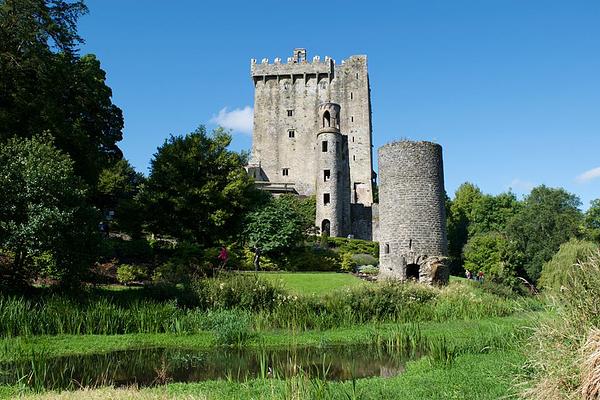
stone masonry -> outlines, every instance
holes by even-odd
[[[448,279],[448,269],[444,262],[447,255],[447,247],[442,149],[440,145],[429,142],[400,141],[387,144],[379,149],[379,225],[378,238],[380,246],[380,277],[404,280],[411,279],[429,283],[436,282],[445,283]]]
[[[255,89],[253,139],[252,155],[248,169],[258,186],[275,193],[290,192],[302,195],[316,195],[316,185],[321,173],[318,169],[317,159],[313,156],[317,150],[315,135],[319,128],[319,104],[331,102],[341,106],[340,131],[347,146],[349,175],[347,191],[352,212],[348,214],[361,218],[371,214],[362,209],[370,207],[373,201],[372,184],[374,177],[372,165],[372,145],[370,92],[366,56],[352,56],[338,65],[332,58],[315,56],[309,62],[305,49],[295,49],[293,55],[284,62],[277,57],[272,64],[265,58],[259,64],[254,58],[251,62],[251,75]],[[349,220],[347,233],[371,240],[370,219],[363,221]]]

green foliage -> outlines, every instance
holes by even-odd
[[[292,271],[338,271],[340,268],[340,258],[339,253],[333,251],[327,248],[313,247],[306,247],[297,248],[293,251],[279,263],[280,269]]]
[[[75,282],[94,259],[98,236],[96,231],[97,221],[97,212],[86,204],[86,188],[79,178],[74,174],[72,162],[68,156],[53,147],[51,139],[47,137],[37,137],[25,140],[13,138],[0,147],[0,240],[0,247],[14,254],[12,265],[9,274],[11,279],[26,281],[42,276],[47,276],[66,282]],[[46,260],[43,268],[40,267],[42,259]]]
[[[524,272],[532,282],[537,282],[541,272],[543,264],[549,260],[558,250],[560,245],[576,235],[582,220],[582,215],[579,209],[580,201],[578,197],[560,188],[556,189],[543,186],[535,187],[525,199],[522,207],[517,214],[512,217],[508,223],[506,233],[508,239],[514,247],[514,251],[523,259],[523,270],[517,272]]]
[[[203,328],[212,330],[215,336],[214,340],[214,344],[219,346],[228,345],[232,345],[241,346],[250,339],[255,336],[251,326],[251,315],[240,310],[220,310],[216,311],[210,311],[203,317],[204,323]]]
[[[447,216],[447,226],[448,248],[449,254],[451,261],[451,268],[453,273],[457,274],[460,272],[463,260],[462,257],[462,250],[468,239],[468,230],[471,216],[474,205],[482,196],[480,189],[476,186],[468,182],[462,184],[455,193],[455,197],[449,204],[449,212]]]
[[[145,277],[145,273],[144,269],[139,266],[127,264],[121,264],[117,269],[117,279],[120,283],[127,284],[137,281]]]
[[[201,125],[197,130],[185,136],[171,136],[158,150],[151,162],[151,171],[144,192],[149,227],[153,232],[172,236],[180,240],[185,240],[208,246],[231,237],[240,230],[243,215],[253,205],[253,201],[259,197],[251,179],[243,168],[243,160],[240,155],[227,149],[231,141],[231,136],[220,128],[215,130],[209,135]]]
[[[476,274],[480,271],[484,272],[486,279],[490,279],[499,282],[506,282],[513,279],[515,273],[514,266],[507,262],[507,254],[509,251],[509,244],[503,235],[496,233],[484,233],[473,237],[469,240],[464,249],[464,268]]]
[[[77,56],[78,46],[82,41],[76,32],[77,19],[88,11],[83,1],[45,0],[7,0],[0,3],[0,143],[13,136],[26,138],[49,130],[56,139],[56,146],[68,154],[74,161],[74,171],[90,185],[95,185],[100,169],[123,156],[116,143],[122,139],[123,119],[121,110],[111,102],[112,91],[105,83],[105,73],[100,67],[99,61],[93,55]]]
[[[247,218],[245,229],[245,235],[250,246],[260,248],[263,253],[270,254],[283,254],[288,252],[300,244],[308,227],[314,225],[314,216],[310,226],[306,215],[301,210],[301,204],[299,200],[292,196],[281,196],[274,199],[265,206],[249,214]]]
[[[356,264],[351,253],[344,253],[341,256],[340,270],[347,272],[352,272],[356,266]]]
[[[567,242],[560,245],[558,252],[547,262],[543,266],[539,282],[541,287],[557,292],[567,284],[580,261],[584,261],[598,249],[598,245],[588,241],[572,239]]]
[[[100,174],[97,187],[98,197],[97,203],[106,211],[109,210],[115,211],[115,218],[114,222],[119,230],[123,232],[128,233],[135,238],[139,238],[141,234],[144,217],[144,211],[143,206],[140,200],[140,191],[145,181],[144,176],[140,173],[136,172],[127,160],[123,159],[118,161],[113,165],[102,170]]]
[[[368,254],[375,258],[379,258],[379,244],[376,242],[366,240],[358,239],[354,239],[334,237],[329,237],[328,239],[329,247],[341,253],[350,253],[354,255],[363,254]]]
[[[369,254],[353,254],[352,258],[354,262],[357,266],[366,265],[377,266],[378,264],[378,259]]]
[[[587,236],[592,240],[600,243],[600,199],[596,199],[591,201],[589,209],[586,212],[584,218],[584,227],[586,231]]]
[[[520,204],[517,200],[515,195],[511,191],[506,193],[502,193],[496,196],[488,195],[483,195],[477,198],[472,205],[471,212],[469,216],[468,235],[471,238],[477,235],[495,232],[504,232],[508,222],[519,210]]]

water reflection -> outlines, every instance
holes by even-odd
[[[403,371],[406,357],[377,347],[361,345],[348,346],[300,347],[281,349],[237,349],[221,348],[208,351],[192,351],[181,349],[150,348],[89,355],[46,358],[35,357],[25,362],[0,364],[0,384],[14,384],[19,381],[35,387],[50,389],[65,389],[83,386],[130,385],[150,386],[172,382],[194,382],[207,380],[230,379],[240,381],[259,377],[266,378],[288,378],[298,374],[330,380],[345,380],[375,376],[388,377],[397,375]]]

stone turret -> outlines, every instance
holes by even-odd
[[[348,150],[347,139],[340,131],[340,105],[332,102],[325,102],[318,106],[319,127],[316,138],[316,161],[317,166],[316,187],[316,225],[320,230],[321,234],[326,234],[330,236],[346,236],[349,230],[350,208],[349,175]]]
[[[380,254],[380,277],[385,278],[393,278],[402,280],[413,279],[426,283],[438,282],[445,283],[448,279],[448,270],[445,261],[447,254],[447,246],[442,148],[439,144],[428,142],[398,141],[379,148],[379,232]]]

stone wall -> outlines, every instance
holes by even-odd
[[[380,275],[385,278],[397,278],[403,280],[410,278],[414,273],[420,281],[430,282],[435,279],[447,280],[447,275],[441,262],[447,254],[447,247],[442,150],[440,145],[429,142],[398,141],[379,148],[379,229],[378,238],[380,245]]]

